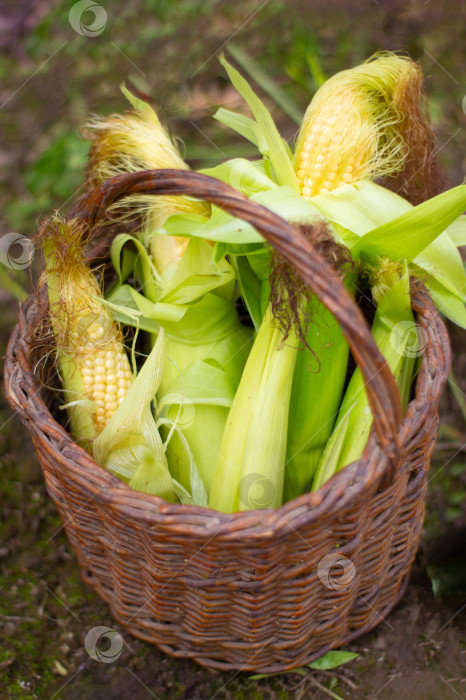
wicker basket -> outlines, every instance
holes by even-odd
[[[276,672],[300,666],[372,629],[385,617],[404,592],[422,527],[427,474],[438,425],[438,401],[448,373],[450,357],[448,337],[428,294],[423,290],[413,296],[413,308],[427,339],[414,396],[401,422],[399,396],[394,380],[375,344],[361,312],[343,288],[338,276],[292,225],[212,178],[189,172],[165,170],[117,176],[77,202],[69,218],[81,218],[94,226],[110,203],[129,193],[182,194],[208,200],[251,223],[291,263],[338,320],[363,373],[375,423],[364,457],[338,473],[317,492],[306,494],[276,510],[224,514],[206,508],[174,504],[134,491],[98,465],[70,437],[51,412],[48,393],[33,374],[38,352],[31,338],[38,316],[38,300],[32,295],[24,306],[8,346],[5,368],[6,390],[10,403],[26,425],[38,454],[50,493],[55,502],[82,569],[83,578],[107,601],[116,620],[134,635],[155,644],[169,655],[192,658],[206,667]],[[108,243],[104,237],[94,242],[93,257],[101,255]]]

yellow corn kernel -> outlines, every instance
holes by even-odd
[[[296,171],[301,188],[301,195],[308,197],[323,194],[343,184],[357,181],[364,173],[363,164],[370,162],[374,155],[376,143],[376,129],[366,122],[362,124],[361,108],[354,97],[343,103],[335,104],[335,99],[323,104],[312,117],[304,136],[298,144],[296,159]]]

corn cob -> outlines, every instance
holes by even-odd
[[[406,266],[385,259],[372,274],[374,283],[372,289],[374,300],[378,306],[371,333],[390,367],[399,386],[403,412],[408,404],[411,388],[411,383],[416,361],[418,342],[417,328],[411,308],[409,274]],[[351,379],[340,409],[335,428],[327,444],[318,467],[313,484],[313,489],[317,489],[337,471],[361,457],[366,444],[373,421],[361,372],[358,368]]]
[[[125,352],[121,334],[108,311],[99,300],[101,293],[96,280],[83,258],[83,253],[86,236],[85,229],[75,222],[64,222],[57,218],[45,223],[40,234],[45,252],[46,268],[43,280],[47,282],[50,307],[50,316],[58,350],[58,364],[70,416],[72,431],[77,441],[91,451],[93,441],[105,426],[125,397],[132,383],[132,374],[129,361]]]
[[[397,110],[403,96],[419,78],[419,71],[414,63],[406,59],[393,56],[384,56],[358,67],[335,75],[322,86],[308,107],[298,137],[294,162],[302,196],[309,198],[319,194],[326,194],[344,184],[352,184],[364,177],[377,177],[402,171],[407,152],[403,136],[397,130],[404,118]],[[308,490],[333,427],[341,399],[348,358],[348,346],[337,322],[316,299],[312,305],[313,317],[318,320],[311,324],[306,341],[319,358],[320,370],[305,349],[299,353],[295,373],[291,402],[285,482],[285,501],[293,498]],[[354,293],[352,275],[347,271],[345,283],[350,293]]]
[[[185,495],[183,489],[173,481],[169,473],[163,444],[150,408],[150,403],[155,395],[162,371],[164,343],[163,332],[138,376],[134,378],[124,347],[122,336],[102,298],[96,279],[85,261],[84,252],[87,229],[77,221],[64,222],[56,218],[44,223],[40,233],[46,260],[42,283],[47,283],[50,309],[49,313],[57,349],[57,362],[66,402],[62,408],[67,408],[70,418],[72,432],[77,442],[91,453],[99,464],[129,483],[132,488],[163,497],[172,502]]]
[[[92,142],[90,157],[90,166],[87,185],[91,188],[118,174],[163,168],[185,170],[189,169],[172,140],[160,122],[156,113],[148,103],[136,97],[122,86],[122,92],[136,109],[124,115],[115,115],[105,118],[95,118],[87,123],[84,132]],[[175,213],[191,213],[209,216],[211,206],[206,203],[182,197],[164,196],[155,197],[148,195],[139,194],[126,197],[124,210],[130,214],[123,214],[120,202],[110,207],[109,212],[118,218],[128,216],[142,215],[145,223],[144,228],[149,237],[155,263],[161,273],[173,261],[179,262],[189,240],[181,237],[154,235],[169,216]]]
[[[208,492],[228,412],[228,406],[211,403],[207,400],[192,403],[181,388],[178,395],[180,402],[171,405],[167,416],[167,404],[171,386],[179,378],[183,387],[183,376],[195,367],[196,361],[210,363],[215,367],[214,354],[223,355],[225,371],[233,392],[240,379],[234,375],[238,367],[243,368],[250,345],[250,332],[240,325],[233,298],[235,282],[233,272],[228,284],[222,284],[222,277],[213,265],[209,267],[213,252],[211,246],[202,241],[202,246],[193,241],[186,269],[187,276],[206,277],[206,273],[218,276],[218,295],[229,300],[224,309],[227,316],[235,316],[226,334],[221,335],[213,342],[185,342],[177,337],[175,328],[166,344],[166,359],[158,393],[162,414],[161,434],[169,441],[166,454],[172,474],[189,491],[193,459]],[[136,110],[130,114],[92,121],[87,127],[93,142],[90,167],[89,185],[94,185],[117,173],[158,168],[189,169],[162,127],[154,111],[149,105],[124,91]],[[167,217],[174,213],[210,215],[210,205],[183,197],[154,197],[138,195],[125,199],[124,206],[120,203],[118,212],[135,210],[142,214],[145,243],[150,248],[153,265],[163,278],[159,286],[140,280],[144,294],[152,302],[171,303],[168,298],[171,281],[175,279],[182,283],[176,271],[187,248],[188,239],[158,234]],[[185,412],[188,404],[193,416],[185,425],[177,414],[181,409]],[[150,342],[155,343],[157,334],[153,334]],[[198,256],[192,254],[192,250],[198,250]],[[198,300],[203,296],[200,289]],[[178,428],[172,430],[174,422]]]
[[[416,64],[409,59],[391,54],[380,54],[373,59],[355,68],[340,72],[327,81],[318,91],[306,111],[298,137],[294,157],[295,168],[303,197],[311,197],[317,194],[324,194],[344,184],[355,182],[365,177],[376,178],[395,175],[404,169],[409,154],[408,141],[409,126],[420,127],[413,123],[413,114],[420,115],[421,94],[419,85],[422,81],[422,76]],[[333,157],[328,159],[329,149]]]
[[[229,414],[213,479],[209,502],[209,507],[226,512],[256,508],[276,508],[282,504],[288,417],[293,374],[297,351],[297,338],[292,330],[285,344],[282,330],[275,321],[269,304],[249,356]]]

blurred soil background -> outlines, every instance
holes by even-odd
[[[450,0],[420,2],[329,0],[298,1],[138,0],[77,3],[81,9],[68,2],[11,0],[0,8],[0,238],[11,232],[32,236],[41,217],[58,208],[65,210],[79,194],[89,145],[80,136],[81,125],[92,114],[106,114],[127,109],[118,85],[125,80],[151,96],[163,121],[180,141],[185,157],[192,167],[212,165],[230,156],[256,156],[252,146],[211,118],[219,105],[242,110],[241,100],[229,84],[218,59],[222,51],[239,67],[248,68],[250,81],[268,105],[285,139],[294,140],[298,120],[323,77],[361,62],[379,49],[408,51],[423,67],[441,159],[449,187],[463,182],[466,160],[466,6]],[[466,539],[466,428],[460,405],[466,395],[466,333],[450,326],[459,402],[448,387],[442,399],[440,432],[431,470],[425,527],[409,587],[401,603],[378,628],[346,647],[360,657],[336,670],[300,676],[292,673],[255,681],[246,673],[211,673],[190,661],[174,659],[135,639],[113,622],[106,605],[81,581],[77,563],[45,486],[28,434],[0,395],[0,698],[116,699],[312,698],[444,700],[466,697],[466,563],[463,550]],[[34,285],[40,265],[39,256],[26,271],[13,271],[0,263],[0,352],[2,356],[17,314],[18,303]],[[120,630],[126,643],[119,659],[110,665],[92,660],[84,648],[85,633],[98,624]],[[281,107],[271,98],[267,80],[280,88]]]

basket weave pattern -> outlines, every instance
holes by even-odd
[[[48,394],[32,370],[38,355],[31,335],[38,318],[38,301],[33,295],[23,307],[8,348],[5,366],[6,392],[10,402],[27,427],[38,454],[49,491],[58,508],[68,536],[78,558],[84,578],[110,606],[115,619],[136,636],[154,643],[170,655],[193,658],[207,667],[275,672],[300,666],[375,627],[403,595],[422,528],[427,475],[438,424],[437,405],[449,370],[450,354],[446,331],[427,293],[417,291],[412,303],[427,337],[414,397],[400,423],[397,389],[353,301],[343,293],[338,277],[304,239],[290,249],[289,235],[297,236],[292,226],[213,179],[191,173],[152,170],[144,176],[119,176],[76,204],[71,214],[94,224],[110,201],[133,191],[198,196],[219,204],[254,224],[268,240],[300,270],[305,281],[338,318],[365,378],[375,424],[362,459],[339,472],[317,492],[306,494],[274,511],[250,511],[228,515],[200,507],[173,504],[135,491],[97,465],[54,418]],[[321,560],[336,562],[326,576]]]

